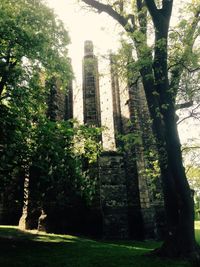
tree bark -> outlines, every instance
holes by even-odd
[[[155,43],[153,69],[154,69],[154,87],[159,96],[159,106],[156,107],[160,114],[156,115],[161,117],[162,122],[159,126],[159,120],[155,118],[155,114],[150,111],[154,127],[154,133],[157,139],[160,166],[162,178],[163,189],[167,219],[167,223],[168,229],[166,238],[162,247],[157,252],[161,255],[173,257],[186,257],[191,258],[192,256],[199,257],[199,250],[195,240],[194,225],[194,206],[193,199],[182,162],[181,146],[177,130],[175,110],[175,93],[170,88],[168,77],[167,50],[168,52],[168,31],[173,1],[163,1],[163,8],[159,11],[152,3],[155,1],[145,1],[152,17],[155,29]],[[147,92],[149,89],[144,83],[145,91]],[[149,108],[151,104],[151,99],[149,99]],[[147,100],[149,97],[146,92]]]

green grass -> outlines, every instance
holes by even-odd
[[[182,261],[172,261],[164,259],[149,257],[146,254],[160,245],[160,243],[151,241],[145,242],[102,242],[66,235],[59,235],[39,233],[33,231],[25,232],[20,231],[17,227],[5,226],[0,226],[0,266],[5,267],[187,267],[190,265]],[[196,232],[198,241],[200,242],[200,221],[196,223]]]
[[[196,221],[195,224],[195,234],[197,242],[200,244],[200,221]]]

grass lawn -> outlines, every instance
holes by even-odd
[[[17,229],[17,227],[5,226],[0,226],[0,266],[3,267],[184,267],[188,267],[189,264],[179,261],[172,261],[164,259],[154,258],[146,256],[147,253],[160,245],[160,243],[151,241],[145,242],[103,242],[66,235],[59,235],[39,233],[33,231],[23,232]],[[196,222],[196,232],[198,241],[200,242],[200,222]]]
[[[195,227],[196,231],[195,230],[196,236],[196,238],[199,244],[200,244],[200,221],[196,221],[195,223]]]

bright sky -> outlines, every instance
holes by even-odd
[[[106,148],[104,145],[104,149],[112,149],[114,145],[113,126],[112,109],[111,98],[112,98],[110,89],[108,63],[102,56],[108,55],[110,50],[115,51],[117,47],[119,35],[115,34],[115,32],[119,32],[119,26],[114,23],[113,19],[104,14],[98,15],[92,12],[82,8],[78,5],[77,0],[46,0],[49,6],[53,8],[58,16],[65,24],[71,39],[71,44],[69,47],[69,54],[72,59],[72,64],[76,79],[74,86],[74,115],[81,122],[83,119],[82,82],[82,63],[84,48],[84,40],[92,40],[94,45],[94,53],[99,56],[99,70],[101,74],[104,73],[100,80],[100,90],[102,110],[101,112],[102,124],[108,128],[109,130],[104,131],[103,138],[104,144],[108,144]]]
[[[117,43],[118,36],[112,33],[118,29],[118,28],[112,19],[104,14],[102,14],[99,16],[93,12],[87,10],[80,7],[77,0],[46,0],[49,6],[53,8],[55,12],[59,17],[65,24],[67,29],[68,29],[71,40],[71,45],[69,49],[70,55],[72,57],[74,68],[75,74],[79,74],[78,67],[83,56],[83,46],[85,40],[92,40],[94,44],[96,54],[106,54],[110,50],[116,49],[115,43]]]
[[[67,30],[68,30],[71,40],[71,44],[69,48],[69,53],[72,60],[73,67],[76,78],[75,91],[75,99],[78,104],[75,108],[76,117],[81,120],[82,119],[80,110],[82,109],[82,99],[81,85],[82,67],[83,49],[85,40],[92,40],[94,44],[94,50],[96,55],[106,55],[111,50],[115,51],[118,47],[119,31],[122,29],[112,19],[103,13],[99,15],[85,9],[83,10],[78,3],[78,0],[46,0],[49,6],[54,9],[59,18],[64,22]],[[193,127],[190,126],[194,122],[188,121],[187,124],[180,125],[179,130],[180,136],[183,142],[189,137],[193,136],[200,139],[200,130],[199,123]],[[103,103],[104,108],[102,112],[104,124],[112,127],[112,121],[105,117],[104,110],[110,109],[111,103],[107,100],[112,98],[107,87],[106,77],[103,81],[102,79],[100,86],[101,94],[105,100]],[[102,58],[99,63],[100,71],[103,71],[103,60]],[[179,4],[184,2],[188,0],[180,0]],[[112,110],[109,111],[112,115]],[[176,13],[172,16],[175,17]]]

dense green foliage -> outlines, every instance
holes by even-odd
[[[70,66],[67,59],[67,46],[69,43],[69,38],[62,22],[57,19],[52,10],[45,6],[41,0],[31,1],[20,0],[18,1],[12,1],[3,0],[0,4],[0,67],[0,93],[1,97],[6,97],[13,93],[15,87],[22,83],[27,86],[34,71],[41,72],[39,73],[45,72],[45,76],[52,75],[58,77],[65,84],[70,74]]]
[[[3,192],[1,201],[4,205],[8,213],[15,214],[15,224],[23,205],[23,191],[24,175],[28,168],[30,183],[32,204],[39,211],[48,205],[62,208],[72,202],[76,195],[85,196],[87,200],[91,200],[94,192],[95,181],[88,180],[87,172],[83,171],[82,163],[83,158],[89,162],[95,162],[100,146],[96,142],[96,136],[100,134],[99,129],[80,126],[76,123],[62,120],[52,120],[47,115],[49,107],[54,113],[57,105],[50,107],[48,101],[51,96],[51,87],[47,81],[57,80],[60,87],[56,88],[65,99],[67,84],[72,78],[72,72],[68,54],[69,37],[62,22],[58,20],[52,10],[45,5],[42,0],[31,1],[27,0],[12,1],[2,0],[0,4],[0,126],[0,191]],[[81,146],[76,146],[77,140],[81,140]]]

